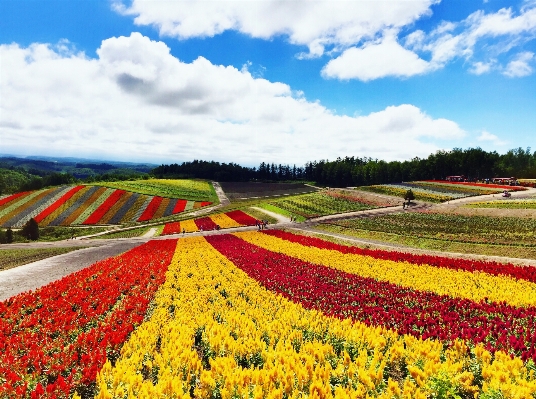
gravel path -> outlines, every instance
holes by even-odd
[[[33,290],[72,273],[82,269],[98,261],[120,254],[129,250],[140,244],[140,242],[118,240],[101,246],[85,248],[72,252],[56,256],[7,270],[0,271],[0,302],[10,297],[28,290]]]

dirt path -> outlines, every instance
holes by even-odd
[[[121,241],[117,240],[106,245],[96,246],[86,248],[34,262],[29,264],[6,270],[0,272],[0,301],[20,293],[38,288],[72,273],[82,269],[96,262],[119,254],[127,251],[140,244],[140,241],[136,242],[132,241]]]
[[[154,237],[154,236],[156,233],[157,229],[155,228],[150,228],[150,229],[140,237],[145,238],[147,238]]]
[[[221,186],[218,182],[213,181],[212,184],[215,190],[221,205],[226,205],[230,204],[230,200],[228,198],[225,194]]]

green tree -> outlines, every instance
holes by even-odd
[[[23,236],[23,237],[27,238],[31,240],[38,240],[39,236],[39,228],[38,224],[35,220],[35,219],[31,218],[25,225],[22,229],[21,232]]]
[[[12,243],[13,241],[13,232],[11,228],[12,227],[8,227],[7,231],[6,232],[6,243]]]
[[[404,197],[404,199],[408,201],[408,205],[412,200],[416,199],[415,198],[414,194],[411,189],[408,189]]]

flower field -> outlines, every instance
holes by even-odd
[[[348,229],[354,229],[383,232],[409,237],[414,237],[458,242],[507,245],[536,246],[536,237],[533,233],[536,229],[536,220],[529,218],[503,217],[499,218],[488,216],[468,216],[427,212],[412,212],[378,216],[373,218],[357,218],[348,220],[329,222],[329,225],[338,226]]]
[[[505,190],[512,191],[526,190],[522,187],[496,185],[490,184],[451,182],[430,180],[428,181],[419,181],[395,184],[387,184],[359,187],[360,190],[401,197],[403,198],[407,190],[411,189],[417,200],[439,203],[459,198],[480,195],[499,193]]]
[[[99,185],[107,187],[143,194],[150,196],[159,196],[167,198],[181,198],[193,201],[209,201],[213,202],[217,201],[217,197],[211,184],[205,181],[192,180],[186,179],[149,179],[147,180],[123,181],[99,183]]]
[[[464,205],[465,207],[474,208],[485,208],[508,209],[536,209],[536,199],[528,199],[526,200],[506,200],[486,201],[473,203]]]
[[[301,216],[305,218],[311,218],[320,216],[353,211],[358,211],[393,205],[385,201],[378,200],[374,202],[335,190],[329,190],[296,196],[270,201],[269,203],[292,214]]]
[[[530,398],[536,396],[536,268],[347,247],[278,230],[152,241],[121,255],[97,264],[32,293],[25,293],[0,303],[0,398],[131,398],[479,398]]]
[[[65,186],[17,194],[4,198],[0,202],[0,227],[22,227],[32,216],[42,227],[51,226],[61,226],[107,224],[119,224],[146,221],[168,216],[188,210],[210,205],[209,201],[197,201],[157,196],[150,196],[118,189],[94,186]]]
[[[178,222],[174,222],[166,223],[163,230],[162,235],[168,235],[182,233],[183,231],[187,233],[196,232],[202,230],[206,231],[216,229],[218,225],[221,229],[244,226],[252,226],[256,224],[257,220],[241,210],[235,210],[229,212],[211,215],[210,216],[196,219],[190,219]]]

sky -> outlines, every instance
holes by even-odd
[[[197,159],[256,166],[261,162],[303,165],[308,161],[355,157],[402,161],[453,148],[476,148],[503,153],[514,148],[536,148],[536,0],[338,0],[322,1],[300,0],[196,0],[0,0],[0,153],[20,156],[39,155],[153,163],[179,163]]]

